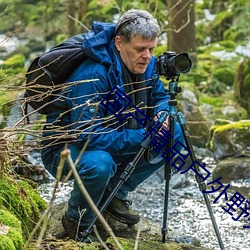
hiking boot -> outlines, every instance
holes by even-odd
[[[126,200],[122,200],[115,197],[113,199],[108,206],[105,211],[117,220],[121,222],[126,224],[131,225],[137,224],[140,220],[140,217],[138,213],[130,208],[131,204],[132,206],[132,201]]]
[[[85,239],[83,236],[83,232],[85,231],[86,227],[81,226],[70,218],[68,216],[66,212],[62,218],[62,224],[66,233],[65,236],[68,236],[69,238],[74,240],[78,242],[82,242],[89,243],[96,241],[97,241],[97,238],[91,234]]]

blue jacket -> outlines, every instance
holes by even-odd
[[[55,126],[63,127],[64,139],[66,133],[69,138],[81,148],[89,139],[87,150],[103,150],[115,155],[121,155],[135,153],[139,148],[145,134],[144,128],[134,129],[128,129],[123,126],[109,109],[106,105],[101,105],[102,101],[113,88],[116,87],[124,92],[123,85],[121,64],[114,51],[114,37],[115,25],[110,23],[94,22],[92,28],[85,36],[83,43],[83,47],[88,57],[72,74],[67,81],[69,86],[63,92],[64,102],[57,101],[53,110],[47,117],[47,123],[52,124]],[[147,85],[151,87],[147,91],[148,106],[154,106],[154,114],[164,110],[168,111],[168,105],[169,95],[164,91],[164,87],[155,70],[155,58],[153,57],[145,73]],[[60,110],[64,105],[70,111],[62,113]],[[58,135],[54,132],[45,132],[45,136],[48,135]],[[126,103],[119,99],[119,104],[122,108]],[[83,80],[91,80],[84,82],[77,82]]]

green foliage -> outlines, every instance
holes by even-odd
[[[249,42],[250,32],[249,28],[246,24],[250,22],[250,17],[249,13],[250,9],[250,2],[245,0],[241,0],[237,1],[231,0],[225,1],[217,0],[213,1],[209,0],[205,0],[200,4],[196,4],[196,8],[197,20],[199,20],[196,26],[197,36],[198,42],[204,43],[207,42],[207,37],[209,37],[212,42],[226,40],[231,40],[239,44],[244,45]],[[214,15],[215,18],[211,20],[206,20],[203,14],[204,8]]]
[[[157,57],[162,54],[166,51],[167,51],[166,45],[160,45],[156,47],[154,51],[154,55]]]
[[[217,95],[225,92],[228,87],[233,85],[236,73],[239,63],[240,56],[232,52],[235,47],[235,43],[232,41],[226,41],[228,40],[214,43],[204,46],[198,48],[198,63],[196,67],[192,72],[194,79],[195,84],[197,85],[202,92],[214,95]]]
[[[249,100],[250,90],[250,60],[249,58],[245,58],[245,59],[240,65],[237,71],[237,74],[234,85],[235,91],[235,95],[240,105],[246,109],[249,115],[250,115],[250,104]]]
[[[56,36],[55,40],[55,44],[57,45],[63,42],[64,41],[68,38],[66,34],[60,34]]]
[[[228,67],[220,67],[222,68],[217,68],[213,73],[213,78],[224,84],[228,86],[232,86],[234,82],[235,74],[235,70],[231,69]]]
[[[12,78],[11,83],[12,81],[12,85],[19,85],[22,83],[22,79],[17,76],[19,74],[26,71],[25,70],[24,66],[25,64],[25,59],[24,55],[20,54],[17,54],[12,56],[6,60],[4,62],[1,66],[2,70],[0,72],[0,84],[4,85],[6,82],[6,78],[7,80],[9,76],[10,77],[16,76],[16,78]],[[8,82],[8,85],[10,85],[10,82]]]

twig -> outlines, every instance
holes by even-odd
[[[108,246],[107,246],[100,236],[97,229],[95,225],[93,227],[94,232],[102,246],[105,248],[103,249],[109,250]]]
[[[134,250],[137,250],[138,248],[139,242],[139,238],[141,230],[141,223],[142,225],[141,219],[139,222],[138,229],[135,241]]]
[[[106,221],[96,206],[85,187],[76,169],[73,161],[71,157],[71,154],[69,149],[64,149],[61,153],[61,158],[66,158],[73,173],[74,178],[77,183],[80,190],[84,196],[90,207],[94,213],[95,213],[107,232],[113,239],[115,244],[118,248],[120,250],[124,250],[122,246],[120,244],[118,240],[114,234],[111,228]]]
[[[87,27],[81,22],[75,18],[68,14],[68,17],[73,20],[77,23],[81,25],[79,26],[81,26],[85,29],[87,30],[85,31],[89,31],[89,28]]]

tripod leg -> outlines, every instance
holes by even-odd
[[[165,188],[164,207],[163,221],[162,232],[162,242],[165,243],[166,241],[166,237],[168,230],[167,226],[168,208],[169,191],[169,187],[171,176],[171,167],[172,161],[173,161],[170,155],[170,151],[168,151],[167,156],[168,159],[171,159],[171,160],[165,163]],[[174,135],[174,116],[170,115],[169,116],[169,122],[170,134],[173,135]],[[173,138],[172,136],[168,145],[168,146],[170,149],[172,148],[174,143]]]
[[[188,130],[187,130],[184,117],[182,113],[180,112],[177,113],[177,118],[184,136],[185,142],[187,147],[191,153],[190,156],[192,162],[194,162],[197,160],[196,159],[192,145],[190,141]],[[207,193],[203,193],[203,196],[211,219],[215,233],[217,237],[221,250],[224,250],[225,248],[222,241],[218,227],[213,213],[211,205],[209,201]],[[198,184],[200,191],[205,191],[206,189],[206,185],[199,175],[195,175],[196,180]],[[197,172],[200,173],[200,170],[196,163],[194,166],[194,167]]]

